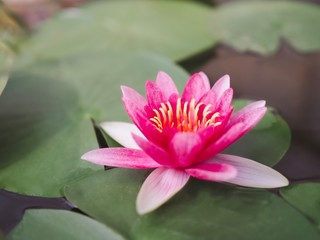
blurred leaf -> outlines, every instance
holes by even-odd
[[[216,37],[221,41],[235,48],[240,51],[254,51],[263,54],[267,54],[274,53],[278,48],[280,39],[284,38],[292,44],[297,49],[304,52],[307,52],[320,50],[320,30],[319,26],[320,12],[320,8],[316,5],[302,3],[289,1],[268,1],[254,2],[251,1],[247,2],[236,2],[224,5],[213,12],[211,22],[212,35]]]
[[[294,184],[288,187],[281,190],[281,195],[291,204],[302,212],[307,216],[317,225],[319,231],[320,229],[320,183],[302,183],[298,184]]]
[[[86,240],[90,239],[99,240],[119,240],[124,239],[119,234],[106,227],[106,226],[83,215],[65,210],[45,210],[27,210],[22,221],[8,236],[8,240],[24,240],[28,239],[37,240],[42,240],[46,239],[55,240]]]
[[[83,177],[99,167],[81,160],[80,156],[87,151],[98,147],[91,119],[100,120],[124,120],[128,119],[121,100],[120,85],[137,85],[139,90],[143,89],[146,79],[155,79],[158,69],[166,71],[178,80],[186,80],[188,75],[170,61],[153,55],[145,54],[135,54],[131,55],[123,54],[102,53],[89,55],[57,61],[44,61],[40,63],[27,64],[13,73],[5,92],[0,99],[0,187],[15,192],[23,194],[46,196],[61,196],[60,188],[70,182]]]
[[[225,153],[244,157],[249,158],[262,163],[269,166],[272,166],[279,162],[287,151],[290,145],[291,135],[289,127],[285,121],[277,114],[276,114],[272,108],[268,107],[268,111],[264,117],[258,125],[252,130],[225,150]],[[234,113],[251,102],[252,101],[244,100],[234,100],[233,104],[235,108]]]
[[[203,5],[191,2],[177,1],[101,1],[92,3],[81,9],[70,9],[63,12],[55,18],[45,23],[42,27],[24,47],[33,53],[35,58],[47,58],[64,57],[84,52],[98,52],[102,50],[117,50],[130,52],[140,50],[144,50],[159,53],[175,60],[183,59],[199,52],[205,50],[213,45],[214,41],[210,35],[207,26],[210,12],[210,8]]]
[[[4,44],[0,41],[0,95],[1,95],[7,83],[8,78],[9,76],[9,72],[12,65],[14,56],[13,55],[12,51]]]
[[[166,204],[152,213],[141,216],[137,215],[135,208],[135,200],[139,189],[146,175],[147,171],[139,170],[112,169],[104,172],[98,172],[91,176],[65,188],[66,197],[83,211],[93,217],[118,231],[129,239],[197,239],[254,240],[258,239],[265,240],[282,240],[319,239],[318,231],[298,212],[272,193],[261,190],[249,189],[243,189],[232,186],[195,180],[190,181],[184,189]]]

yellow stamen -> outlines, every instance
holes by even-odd
[[[217,127],[222,123],[216,120],[221,116],[219,112],[212,114],[211,107],[213,106],[210,104],[206,105],[201,102],[196,104],[196,100],[191,98],[191,101],[182,103],[180,98],[178,98],[176,104],[176,109],[173,108],[170,102],[161,103],[159,109],[153,109],[154,115],[150,120],[156,128],[161,132],[163,131],[164,127],[175,128],[179,131],[184,132],[196,132],[201,128],[205,128],[211,126]],[[205,108],[200,109],[203,105]]]
[[[171,102],[167,102],[168,110],[168,125],[171,126],[172,125],[173,115],[173,109],[170,103]]]
[[[167,109],[165,104],[161,103],[161,108],[159,108],[159,109],[162,114],[163,122],[164,126],[167,120],[167,116],[166,116],[168,109]]]

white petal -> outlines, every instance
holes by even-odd
[[[231,155],[219,154],[214,157],[210,162],[219,163],[223,163],[228,164],[234,166],[237,170],[237,175],[235,178],[225,181],[227,182],[243,186],[259,188],[275,188],[287,186],[289,183],[288,179],[278,172],[271,168],[255,161],[245,158]]]
[[[123,146],[127,148],[141,149],[136,143],[132,137],[132,133],[133,133],[143,138],[145,138],[143,134],[141,132],[135,125],[131,123],[121,122],[103,122],[99,124],[101,127],[110,137]]]
[[[161,167],[153,171],[147,178],[143,184],[138,194],[137,199],[136,206],[138,214],[144,214],[153,211],[166,202],[185,186],[190,176],[184,172],[185,171]]]

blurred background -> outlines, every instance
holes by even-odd
[[[178,36],[173,44],[170,37],[157,35],[158,40],[164,47],[151,43],[154,38],[148,36],[148,41],[141,43],[135,38],[138,34],[152,35],[156,32],[141,32],[138,24],[143,22],[143,28],[148,29],[148,20],[138,20],[136,29],[131,26],[129,35],[134,37],[130,39],[119,34],[118,24],[131,21],[131,15],[135,18],[135,10],[124,12],[117,12],[121,19],[119,23],[108,18],[108,14],[112,15],[112,8],[99,11],[99,7],[93,7],[97,3],[107,8],[106,1],[84,0],[3,0],[0,6],[0,38],[11,50],[14,57],[25,53],[25,49],[32,53],[32,59],[51,59],[66,58],[87,51],[86,44],[79,44],[80,41],[95,43],[98,38],[94,51],[99,52],[109,47],[131,49],[133,44],[138,50],[156,51],[171,59],[189,73],[204,71],[208,76],[212,83],[225,74],[230,74],[236,97],[250,99],[265,99],[289,124],[292,133],[291,146],[283,159],[274,167],[293,181],[320,180],[320,34],[319,30],[320,22],[319,7],[320,1],[313,0],[280,2],[276,1],[234,1],[230,0],[196,1],[166,1],[178,3],[171,9],[163,8],[161,13],[168,12],[170,20],[163,14],[159,26],[169,24],[178,25],[170,32]],[[33,205],[56,206],[60,208],[71,208],[64,202],[46,202],[24,197],[23,201],[13,195],[3,192],[0,198],[9,202],[7,216],[20,204],[22,210],[32,202]],[[109,36],[100,33],[98,24],[92,23],[98,19],[104,21],[105,26],[114,34],[108,38],[119,37],[114,47],[109,39],[100,46],[101,39]],[[194,34],[185,34],[178,22],[180,16],[193,20],[181,27],[194,32]],[[185,14],[179,12],[179,2],[192,2],[185,10],[196,9]],[[13,216],[11,222],[7,220],[2,221],[10,230],[20,217]],[[96,18],[81,12],[82,7],[97,13]],[[70,32],[69,38],[67,18],[74,18],[79,23],[69,26]],[[202,7],[207,15],[208,10],[208,18],[198,18],[202,13]],[[196,32],[198,25],[204,26],[208,33],[201,32],[202,28]],[[26,47],[20,49],[20,43],[27,41]],[[175,24],[169,21],[175,18],[173,12],[177,12]],[[215,14],[209,13],[209,9],[214,9]],[[183,37],[189,41],[184,42]],[[144,9],[148,11],[148,6]]]
[[[29,28],[34,30],[43,21],[57,13],[63,9],[66,8],[74,7],[89,0],[57,0],[59,1],[43,0],[4,0],[3,3],[6,8],[12,13],[16,15],[17,18]]]

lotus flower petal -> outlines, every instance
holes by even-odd
[[[141,130],[141,126],[143,126],[145,121],[148,119],[143,107],[136,103],[136,102],[132,100],[127,98],[123,98],[123,102],[127,112],[130,118],[137,127]]]
[[[179,94],[177,88],[175,84],[169,75],[164,72],[160,71],[158,74],[155,82],[158,88],[161,89],[165,102],[169,100],[172,95],[177,95]]]
[[[246,106],[235,113],[230,120],[230,125],[235,124],[235,123],[240,121],[247,116],[248,117],[247,113],[248,114],[252,111],[256,109],[263,108],[265,107],[266,102],[264,100],[260,100],[252,103]]]
[[[223,134],[219,139],[215,141],[204,150],[199,157],[200,161],[204,161],[221,152],[222,151],[235,141],[238,137],[243,128],[245,127],[243,123],[239,123],[234,125]]]
[[[180,167],[184,167],[189,166],[192,164],[194,159],[198,154],[203,147],[202,140],[197,133],[177,133],[173,138],[170,144],[170,149],[173,153],[175,157],[175,161],[179,164]]]
[[[133,134],[134,141],[136,142],[139,147],[140,148],[153,159],[160,164],[164,166],[175,166],[174,163],[170,162],[170,158],[171,160],[172,158],[169,153],[157,145],[147,140],[143,137],[141,137],[138,135]]]
[[[241,118],[238,118],[238,121],[231,125],[227,130],[219,139],[215,141],[209,146],[206,149],[202,154],[202,159],[207,159],[222,151],[241,137],[254,127],[261,119],[264,115],[267,109],[265,107],[261,108],[258,108],[244,114],[243,114]]]
[[[212,105],[212,108],[219,112],[220,112],[221,115],[227,114],[225,113],[229,111],[227,110],[230,109],[233,96],[233,89],[230,88],[230,80],[228,75],[227,75],[218,80],[217,82],[212,88],[211,90],[206,93],[200,98],[199,102],[203,102],[204,104],[208,104]]]
[[[81,158],[83,159],[99,165],[104,165],[113,167],[132,168],[144,169],[161,167],[160,165],[152,159],[145,153],[143,151],[134,149],[126,148],[103,148],[99,149],[95,149],[84,154]]]
[[[212,91],[214,91],[217,97],[218,100],[226,90],[230,88],[230,77],[229,75],[225,75],[219,79],[214,85],[212,88]]]
[[[153,171],[147,178],[143,184],[138,194],[137,199],[136,206],[138,214],[144,214],[152,211],[162,205],[175,195],[179,191],[184,187],[188,180],[190,176],[183,171],[174,169],[160,167]]]
[[[143,108],[143,106],[145,106],[147,102],[145,98],[138,93],[138,92],[131,88],[126,86],[121,86],[121,90],[123,95],[123,99],[128,100],[132,101],[130,102],[135,102],[138,107]]]
[[[156,143],[161,144],[163,138],[149,120],[144,110],[140,108],[133,102],[129,100],[124,100],[124,104],[128,113],[129,116],[134,123],[146,138],[151,141]]]
[[[211,162],[209,163],[206,162],[201,164],[197,165],[193,168],[189,168],[185,170],[186,172],[187,173],[196,178],[204,180],[221,182],[231,180],[236,177],[237,173],[237,169],[233,166],[228,164]]]
[[[237,170],[237,174],[235,177],[224,181],[231,183],[239,185],[248,187],[263,188],[277,188],[286,186],[290,183],[283,175],[271,168],[255,161],[242,157],[223,154],[217,155],[208,162],[219,164],[226,164],[234,166]]]
[[[101,128],[113,139],[120,144],[125,147],[128,148],[140,149],[140,148],[135,141],[132,136],[132,133],[141,137],[145,139],[144,135],[141,132],[135,125],[131,123],[121,122],[103,122],[101,123],[100,124]]]
[[[260,108],[256,108],[249,111],[243,111],[243,113],[235,117],[231,117],[229,124],[229,126],[233,126],[231,125],[236,124],[241,123],[245,125],[244,129],[240,132],[239,136],[241,137],[242,136],[253,128],[262,118],[267,111],[267,108],[265,107],[258,107]]]
[[[192,75],[186,85],[182,94],[182,101],[189,101],[193,98],[197,100],[198,100],[206,93],[210,90],[210,83],[207,77],[202,73],[197,73],[193,75]]]
[[[146,94],[148,103],[150,108],[152,108],[157,109],[160,105],[161,103],[166,102],[166,99],[162,91],[156,84],[151,81],[147,81],[146,84]]]
[[[230,106],[232,101],[233,95],[233,89],[230,88],[226,90],[221,96],[216,107],[215,111],[219,112],[221,116],[224,116],[228,114],[230,110],[231,106]]]
[[[201,102],[207,105],[209,104],[213,105],[213,108],[216,109],[217,101],[217,95],[215,91],[211,90],[209,91],[202,96],[199,100],[199,102]]]

